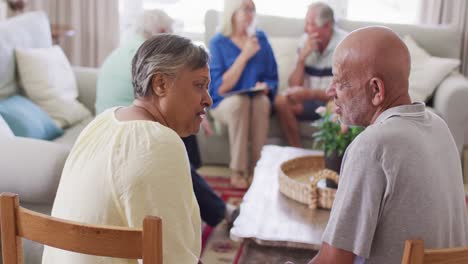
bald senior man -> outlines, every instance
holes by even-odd
[[[339,44],[333,56],[333,81],[326,93],[334,99],[337,113],[344,124],[368,127],[349,145],[344,157],[338,190],[328,224],[322,238],[323,243],[318,254],[308,264],[338,263],[342,264],[361,263],[395,264],[401,262],[405,239],[423,239],[427,248],[459,247],[468,245],[468,226],[460,160],[454,140],[445,122],[438,116],[426,109],[424,103],[412,103],[408,94],[408,81],[410,69],[410,57],[407,47],[392,30],[382,27],[366,27],[352,32]]]

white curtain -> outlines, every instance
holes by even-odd
[[[119,0],[28,0],[27,10],[43,10],[49,15],[50,23],[67,26],[74,31],[74,35],[70,37],[65,37],[61,38],[59,43],[67,55],[72,65],[92,67],[99,67],[103,61],[113,49],[117,47],[119,42]]]
[[[468,77],[468,1],[464,0],[423,0],[421,3],[421,11],[420,22],[427,24],[456,24],[462,34],[461,64],[461,70],[464,75]]]

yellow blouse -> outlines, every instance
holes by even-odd
[[[114,116],[115,107],[99,115],[82,131],[67,160],[62,174],[52,211],[52,216],[86,223],[141,228],[143,219],[147,214],[162,217],[163,235],[163,251],[164,263],[197,263],[201,250],[201,224],[199,208],[193,192],[188,158],[182,140],[174,131],[156,122],[140,120],[132,121],[118,121]],[[42,264],[66,263],[70,264],[105,263],[138,263],[134,260],[115,259],[77,254],[45,246]]]

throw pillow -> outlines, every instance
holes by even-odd
[[[419,46],[413,38],[408,35],[403,38],[403,39],[409,50],[411,58],[411,68],[409,80],[409,93],[413,102],[426,102],[438,86],[445,78],[449,74],[455,70],[460,64],[460,60],[457,59],[436,57],[432,56]]]
[[[6,122],[16,136],[34,138],[47,140],[51,140],[62,135],[63,134],[63,130],[57,126],[49,116],[39,107],[23,96],[16,95],[0,101],[0,115]]]
[[[16,54],[18,69],[22,86],[27,96],[34,102],[47,112],[52,119],[62,128],[71,126],[92,115],[87,108],[77,101],[78,93],[76,81],[73,71],[65,55],[59,46],[54,46],[49,48],[42,48],[30,49],[16,48]]]
[[[299,42],[299,38],[277,37],[279,38],[270,38],[269,42],[272,47],[278,67],[279,87],[279,92],[286,90],[288,86],[288,81],[289,75],[292,71],[294,66],[296,56]]]
[[[2,117],[0,114],[0,138],[11,137],[15,136],[14,135],[14,133],[13,133],[8,125]]]

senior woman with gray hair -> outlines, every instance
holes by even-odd
[[[209,60],[207,52],[201,47],[195,45],[188,39],[176,35],[160,34],[144,42],[132,60],[132,76],[135,98],[131,106],[110,108],[96,117],[82,132],[70,153],[64,168],[52,210],[52,216],[92,224],[141,228],[142,222],[146,215],[155,215],[161,217],[163,222],[163,247],[164,263],[197,263],[201,249],[201,225],[199,208],[192,189],[189,161],[181,138],[198,132],[206,108],[211,106],[212,102],[207,90],[210,80],[208,64]],[[76,264],[95,263],[138,263],[122,259],[112,259],[73,253],[48,247],[44,249],[43,264],[66,263]]]
[[[132,103],[134,96],[134,92],[132,87],[131,64],[131,60],[135,54],[139,46],[147,39],[153,36],[166,32],[172,32],[173,19],[168,16],[164,11],[157,9],[146,10],[140,14],[129,36],[121,46],[112,52],[101,67],[99,72],[97,84],[96,112],[100,113],[111,107],[120,106],[127,106]],[[204,222],[211,226],[216,226],[225,218],[230,224],[234,219],[236,215],[236,207],[222,200],[196,171],[201,165],[201,160],[195,134],[183,139],[185,145],[188,153],[191,166],[192,181],[195,194],[200,207],[201,217]],[[207,120],[201,123],[205,129],[205,133],[208,134],[210,128]]]

